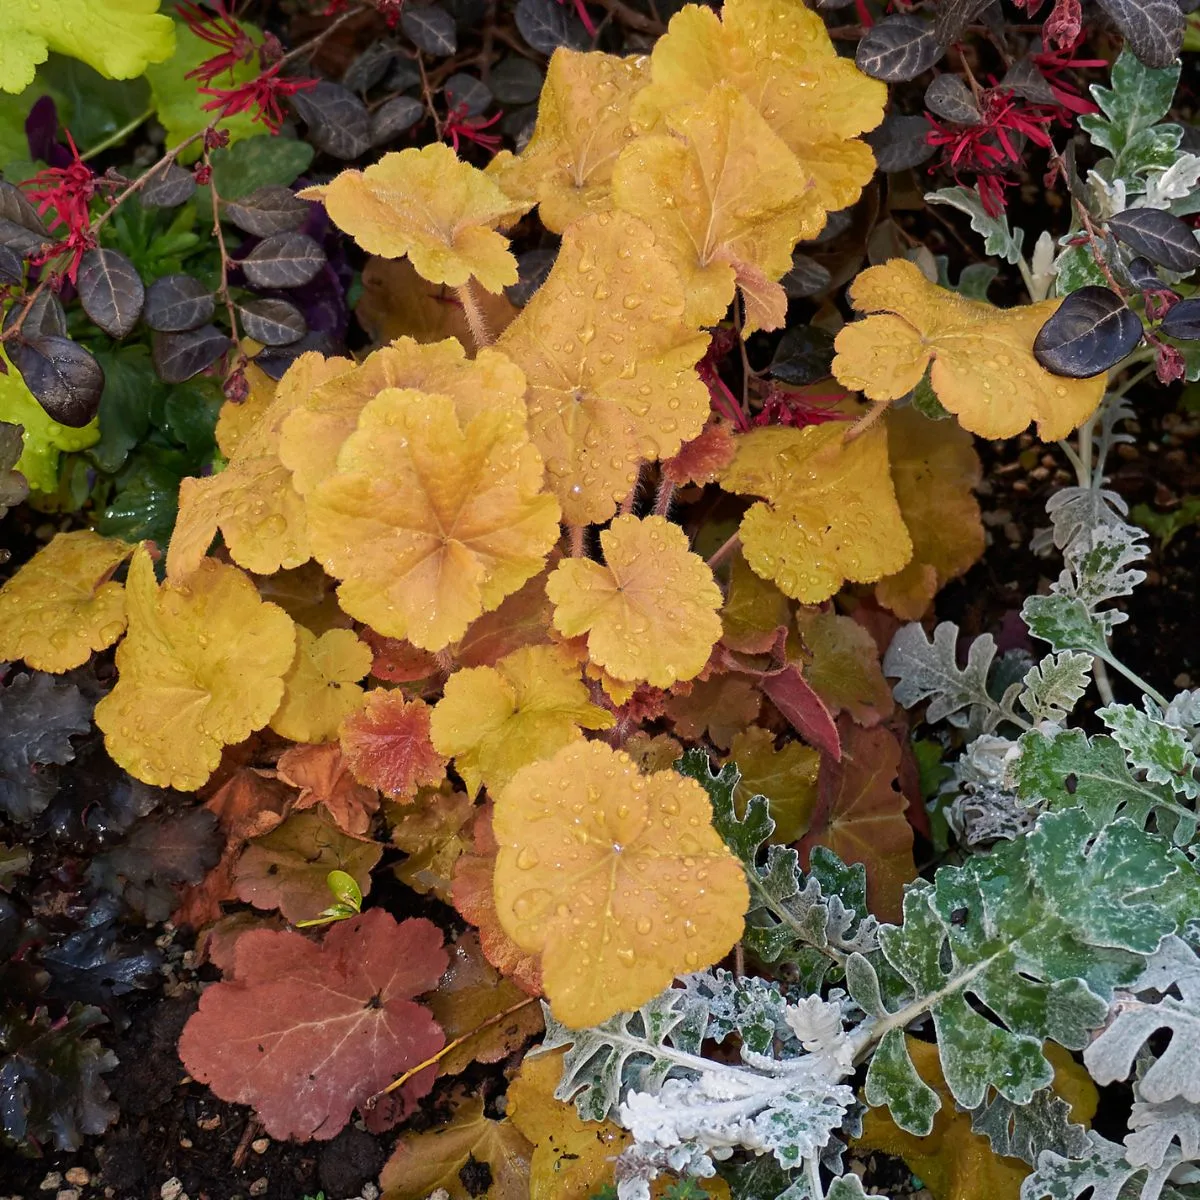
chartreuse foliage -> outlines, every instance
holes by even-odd
[[[1010,1193],[1028,1165],[1024,1197],[1185,1197],[1200,1130],[1192,1057],[1199,1052],[1196,841],[1198,696],[1162,696],[1123,665],[1110,644],[1146,543],[1101,478],[1125,408],[1104,379],[1055,376],[1033,354],[1058,298],[1002,309],[937,284],[906,258],[867,268],[850,287],[855,317],[836,336],[832,373],[852,393],[807,421],[807,394],[774,385],[766,400],[747,351],[742,402],[714,368],[716,340],[784,325],[795,249],[856,200],[875,170],[864,136],[882,121],[886,89],[837,52],[819,15],[790,0],[727,0],[722,12],[687,4],[645,58],[556,50],[528,145],[481,171],[443,144],[402,150],[301,193],[370,254],[405,263],[467,322],[472,342],[398,337],[355,359],[304,352],[276,380],[251,367],[244,396],[221,407],[215,468],[186,478],[160,579],[154,545],[61,533],[0,591],[0,656],[60,673],[115,645],[116,681],[94,708],[109,756],[143,785],[203,793],[204,867],[183,872],[179,923],[214,924],[211,955],[228,977],[208,990],[180,1045],[187,1069],[225,1098],[251,1104],[274,1137],[332,1138],[359,1106],[371,1128],[390,1128],[443,1072],[505,1058],[538,1027],[533,997],[545,996],[546,1052],[522,1065],[504,1121],[461,1105],[428,1171],[433,1135],[406,1136],[384,1178],[396,1197],[453,1183],[477,1150],[505,1163],[492,1180],[504,1194],[587,1196],[614,1180],[620,1200],[647,1200],[660,1173],[748,1200],[849,1200],[864,1193],[842,1154],[871,1118],[898,1139],[965,1139]],[[959,659],[957,628],[919,626],[938,588],[982,553],[972,434],[1008,438],[1034,423],[1043,438],[1082,432],[1069,452],[1080,478],[1048,505],[1063,573],[1021,613],[1048,653],[1038,662],[1002,657],[986,634]],[[917,873],[913,825],[942,852],[950,835],[925,825],[885,674],[954,750],[937,808],[957,842],[956,856]],[[24,825],[45,810],[46,771],[69,760],[88,707],[79,702],[40,751],[0,744],[4,809]],[[429,921],[394,922],[370,893],[386,824],[400,882],[452,904],[475,927],[448,953]],[[1071,1123],[1065,1087],[1081,1059],[1098,1084],[1133,1079],[1132,1131],[1121,1145]],[[507,231],[533,208],[560,243],[543,281],[519,311],[480,304],[522,277]],[[53,477],[57,431],[29,425],[25,465]],[[1068,727],[1100,664],[1102,733]],[[222,909],[237,900],[323,934],[259,927]],[[1129,159],[1116,99],[1096,143]],[[38,687],[19,675],[0,696],[0,714]],[[889,632],[882,605],[904,620],[881,664],[874,640]],[[1109,668],[1139,691],[1113,699]]]

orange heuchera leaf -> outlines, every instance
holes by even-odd
[[[797,429],[780,427],[757,429],[740,438],[737,457],[721,478],[725,490],[764,497],[764,502],[752,505],[741,521],[741,539],[745,560],[760,577],[774,581],[785,594],[808,603],[818,603],[831,597],[845,581],[870,582],[900,570],[911,558],[912,545],[900,514],[888,468],[886,432],[878,424],[847,444],[840,422]]]
[[[671,697],[666,703],[666,713],[673,721],[677,735],[690,740],[699,740],[707,734],[714,745],[726,750],[736,733],[758,717],[761,706],[761,696],[751,680],[743,676],[728,674],[714,674],[710,678],[694,683],[689,694]]]
[[[1031,352],[1036,334],[1062,302],[1054,299],[1006,310],[958,295],[929,281],[915,264],[900,258],[863,271],[850,288],[850,300],[859,311],[874,314],[844,327],[836,337],[833,372],[840,383],[877,401],[895,400],[915,388],[929,368],[932,387],[944,407],[957,416],[964,429],[990,439],[1013,437],[1036,420],[1039,437],[1046,441],[1064,438],[1092,414],[1104,394],[1105,375],[1075,380],[1051,374],[1039,365]]]
[[[624,742],[621,749],[632,758],[643,774],[651,774],[672,767],[683,754],[683,747],[676,739],[666,734],[651,735],[639,730]]]
[[[482,948],[487,960],[528,994],[541,995],[542,989],[540,958],[535,954],[527,953],[512,940],[501,926],[497,913],[493,887],[498,847],[492,826],[493,806],[490,801],[479,809],[472,831],[474,844],[471,853],[462,855],[455,864],[452,888],[452,902],[459,913],[478,928]]]
[[[25,564],[0,588],[0,660],[23,659],[33,668],[54,673],[65,672],[86,662],[94,650],[103,650],[119,639],[126,626],[124,587],[110,578],[118,567],[133,552],[134,546],[121,540],[106,538],[87,530],[58,534]]]
[[[630,756],[598,742],[578,742],[561,749],[553,758],[521,769],[496,800],[494,826],[498,849],[494,886],[499,923],[521,948],[541,953],[545,989],[557,1019],[574,1028],[601,1023],[619,1011],[634,1009],[665,988],[678,973],[698,970],[721,959],[741,936],[748,893],[743,871],[712,826],[711,806],[701,786],[671,771],[642,776]]]
[[[797,627],[803,643],[804,676],[834,715],[846,711],[860,725],[872,727],[891,714],[893,707],[891,690],[882,672],[878,650],[868,630],[851,618],[831,611],[800,609],[797,614]]]
[[[546,461],[549,484],[561,502],[565,520],[575,525],[607,520],[634,485],[641,460],[668,457],[701,431],[709,411],[709,394],[693,368],[706,349],[708,339],[684,318],[685,293],[677,271],[647,225],[631,215],[616,212],[585,217],[568,228],[550,275],[498,342],[527,375],[530,435]]]
[[[481,350],[474,360],[467,359],[463,344],[451,339],[425,345],[404,337],[371,353],[358,366],[307,390],[296,408],[283,423],[279,449],[281,461],[292,471],[295,490],[305,497],[337,469],[339,448],[356,428],[366,404],[386,388],[402,388],[449,396],[461,422],[466,423],[494,403],[504,407],[517,406],[525,391],[525,376],[506,356],[490,348]]]
[[[430,738],[431,709],[420,699],[408,701],[399,690],[373,689],[368,692],[363,707],[344,721],[339,734],[342,751],[356,779],[363,784],[383,792],[393,799],[412,799],[420,786],[438,786],[445,777],[446,759],[435,750]]]
[[[746,305],[747,331],[778,328],[786,319],[787,297],[777,281],[790,270],[795,243],[818,234],[826,219],[811,178],[793,152],[774,132],[750,101],[730,83],[718,83],[700,103],[667,112],[664,123],[671,132],[637,138],[623,151],[613,173],[613,204],[645,220],[679,271],[687,294],[686,318],[698,324],[714,324],[723,318],[739,286]]]
[[[768,799],[769,813],[777,825],[769,839],[772,843],[789,844],[799,839],[807,830],[816,800],[820,755],[817,750],[794,741],[787,742],[776,751],[774,734],[760,727],[753,726],[737,734],[733,739],[727,761],[735,762],[742,774],[733,797],[738,814],[744,814],[746,804],[756,793]]]
[[[463,1170],[471,1163],[488,1171],[487,1200],[530,1200],[529,1160],[534,1149],[510,1120],[497,1121],[484,1116],[484,1098],[465,1099],[449,1119],[422,1133],[403,1133],[380,1176],[383,1200],[425,1200],[433,1194],[451,1200],[473,1200],[479,1193],[473,1185],[469,1190],[462,1177],[466,1174],[472,1182],[478,1177]]]
[[[302,811],[320,804],[340,830],[360,839],[369,833],[372,815],[379,809],[380,799],[375,789],[360,784],[353,776],[339,746],[331,743],[322,745],[302,745],[292,747],[281,756],[277,765],[278,778],[299,791],[293,806],[296,811]]]
[[[313,919],[332,902],[327,883],[328,873],[336,868],[354,877],[364,895],[370,891],[370,873],[381,857],[382,847],[342,832],[331,818],[319,809],[295,813],[273,831],[250,842],[235,866],[236,896],[260,909],[278,908],[290,922]]]
[[[440,930],[426,919],[411,919],[398,924],[383,909],[374,909],[331,927],[319,944],[296,932],[248,931],[238,939],[234,953],[234,982],[222,981],[205,990],[198,1009],[183,1030],[178,1051],[189,1073],[227,1101],[252,1105],[268,1134],[275,1139],[330,1140],[348,1123],[354,1110],[394,1078],[441,1048],[445,1038],[430,1013],[411,998],[436,986],[448,962]],[[413,1081],[431,1085],[432,1073]]]
[[[503,396],[479,396],[475,412],[458,412],[452,396],[389,388],[370,401],[338,455],[338,469],[307,498],[310,533],[315,554],[341,583],[338,595],[344,610],[386,636],[405,637],[422,649],[438,651],[463,636],[470,622],[538,573],[559,535],[558,504],[542,490],[542,460],[528,440],[523,402]]]
[[[499,973],[484,957],[477,932],[468,930],[450,948],[450,964],[437,989],[429,998],[429,1006],[450,1042],[463,1037],[463,1042],[439,1061],[439,1074],[458,1074],[474,1061],[487,1063],[499,1061],[544,1028],[540,1005]],[[488,1025],[489,1020],[510,1009],[517,1010]]]
[[[373,656],[369,647],[350,629],[332,629],[318,637],[302,626],[297,626],[297,650],[292,666],[285,677],[285,695],[269,725],[275,732],[292,741],[315,743],[336,738],[340,722],[363,704],[363,690],[358,684],[370,671]]]
[[[827,756],[822,760],[818,786],[818,798],[808,831],[801,846],[802,863],[807,870],[809,852],[814,844],[829,847],[846,862],[866,864],[869,908],[883,920],[898,923],[902,918],[903,885],[917,876],[912,851],[913,831],[904,814],[908,804],[897,783],[901,752],[896,738],[884,728],[863,730],[844,717],[838,723],[844,753],[840,764]]]
[[[494,796],[523,765],[546,758],[583,735],[580,729],[609,729],[615,721],[611,713],[591,703],[576,660],[559,647],[547,645],[522,648],[500,660],[495,666],[460,670],[451,676],[432,715],[431,737],[438,752],[454,758],[454,765],[472,797],[485,785]]]
[[[437,788],[422,788],[411,802],[388,804],[385,809],[393,844],[406,853],[407,858],[394,868],[397,878],[423,895],[431,892],[444,902],[450,903],[451,881],[455,865],[461,855],[467,851],[472,840],[468,827],[475,815],[474,802],[463,792],[454,790],[448,781]]]
[[[507,194],[538,203],[541,222],[553,232],[562,233],[571,222],[591,212],[610,209],[610,185],[617,156],[635,134],[629,123],[629,105],[639,89],[648,81],[648,59],[639,56],[619,57],[595,51],[585,53],[559,47],[551,56],[538,103],[538,113],[533,135],[518,157],[502,150],[486,169]]]
[[[547,643],[551,639],[552,608],[545,591],[546,580],[552,567],[557,564],[559,554],[556,547],[548,555],[546,568],[505,599],[497,609],[484,614],[472,623],[461,641],[454,647],[453,657],[461,667],[494,666],[501,658],[525,646]]]
[[[914,545],[913,560],[900,572],[875,584],[876,600],[905,620],[918,620],[924,615],[938,590],[948,581],[966,572],[982,555],[985,542],[979,507],[971,491],[981,479],[981,465],[970,434],[953,422],[928,420],[912,408],[890,410],[886,415],[891,470],[901,513]]]
[[[451,147],[437,143],[387,154],[364,171],[344,170],[327,185],[306,188],[297,195],[324,203],[332,221],[368,252],[388,258],[408,257],[419,274],[431,283],[461,286],[474,277],[486,291],[495,292],[518,281],[517,263],[496,226],[509,223],[527,211],[532,204],[511,199],[484,172],[458,159]]]
[[[200,787],[220,763],[222,746],[242,741],[269,721],[283,696],[285,676],[295,656],[295,624],[278,606],[262,602],[250,579],[236,568],[208,559],[181,585],[157,585],[149,552],[141,546],[134,552],[126,588],[128,634],[116,652],[117,686],[96,706],[95,717],[110,756],[134,777],[154,785],[189,791]]]
[[[310,558],[304,506],[279,455],[282,422],[312,389],[349,369],[348,359],[326,359],[313,351],[297,358],[275,389],[270,402],[259,409],[253,397],[247,404],[255,404],[256,419],[240,426],[231,446],[228,465],[216,475],[183,479],[180,486],[179,513],[167,554],[167,575],[175,583],[185,578],[198,567],[219,528],[233,561],[249,570],[266,576],[281,568],[296,568]]]
[[[716,482],[720,472],[730,465],[735,455],[736,445],[728,426],[711,420],[695,438],[683,445],[678,453],[662,463],[663,476],[678,487],[690,483],[701,485]]]
[[[792,0],[726,0],[719,18],[711,9],[690,3],[672,18],[667,34],[656,41],[651,60],[652,83],[634,99],[634,122],[651,127],[682,107],[702,103],[714,86],[726,82],[741,91],[813,178],[817,199],[825,211],[836,211],[853,203],[874,173],[874,156],[859,136],[880,124],[887,95],[886,85],[862,75],[851,59],[838,56],[820,16]]]
[[[370,673],[376,678],[387,682],[400,683],[423,680],[439,672],[436,656],[414,646],[405,639],[389,638],[364,628],[360,634],[374,652]]]
[[[599,535],[607,566],[582,558],[564,559],[550,576],[546,590],[555,607],[555,628],[570,637],[587,632],[589,658],[620,680],[645,680],[657,687],[668,687],[677,680],[689,680],[701,672],[722,630],[717,613],[723,598],[706,562],[690,551],[685,533],[678,527],[659,515],[640,519],[630,515],[618,517]]]

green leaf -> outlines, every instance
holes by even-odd
[[[96,521],[97,532],[131,541],[151,539],[164,549],[168,544],[178,511],[178,491],[181,478],[192,473],[191,459],[178,450],[147,444],[130,456],[117,481],[117,491]]]
[[[1161,513],[1144,503],[1134,506],[1131,515],[1132,520],[1147,530],[1161,542],[1160,549],[1165,550],[1172,540],[1183,530],[1200,523],[1200,496],[1196,495],[1185,496],[1179,507],[1169,512]]]
[[[283,136],[258,135],[211,154],[214,182],[222,199],[236,199],[270,184],[289,185],[311,165],[315,152],[308,143]]]
[[[896,1028],[888,1031],[881,1040],[871,1060],[864,1088],[864,1099],[872,1108],[888,1103],[893,1118],[902,1129],[920,1136],[926,1136],[932,1131],[934,1118],[942,1104],[936,1093],[918,1074],[906,1046],[903,1030]]]
[[[1066,296],[1086,286],[1107,286],[1106,278],[1087,245],[1068,247],[1060,254],[1055,263],[1054,291],[1057,296]]]
[[[1087,689],[1091,680],[1092,655],[1070,651],[1064,651],[1049,656],[1031,668],[1023,678],[1024,691],[1019,695],[1019,701],[1036,722],[1044,721],[1063,722]]]
[[[20,99],[31,105],[39,95],[49,94],[56,103],[60,125],[69,130],[81,152],[85,152],[125,127],[150,108],[149,88],[144,78],[117,80],[108,79],[82,61],[53,53],[39,69],[33,85]]]
[[[152,366],[148,349],[139,344],[117,350],[100,351],[95,354],[106,376],[98,416],[100,439],[90,448],[88,456],[100,470],[114,474],[121,468],[130,452],[149,433],[151,397],[157,392],[165,393],[167,387],[157,377]]]
[[[1126,704],[1113,704],[1098,710],[1098,714],[1112,732],[1115,740],[1124,750],[1130,766],[1144,773],[1149,783],[1165,784],[1190,799],[1200,796],[1200,782],[1194,776],[1199,761],[1184,732]]]
[[[1123,1148],[1090,1130],[1088,1156],[1078,1159],[1068,1159],[1049,1150],[1039,1156],[1037,1171],[1023,1182],[1020,1200],[1077,1200],[1091,1189],[1090,1200],[1159,1200],[1181,1200],[1179,1191],[1165,1184],[1167,1177],[1178,1163],[1178,1155],[1174,1156],[1159,1169],[1152,1171],[1130,1164]]]
[[[109,79],[132,79],[142,74],[149,64],[168,60],[174,51],[174,24],[169,17],[158,14],[158,0],[27,0],[0,6],[0,89],[17,95],[33,82],[37,66],[46,60],[49,49],[83,60]]]
[[[1093,615],[1083,601],[1065,595],[1052,594],[1027,598],[1021,610],[1022,618],[1032,636],[1048,642],[1057,651],[1072,649],[1107,656],[1107,637],[1110,627],[1104,619],[1108,614]]]
[[[998,1155],[1020,1158],[1034,1167],[1041,1152],[1050,1150],[1068,1157],[1081,1157],[1087,1153],[1089,1146],[1086,1128],[1071,1121],[1071,1106],[1050,1087],[1037,1092],[1029,1104],[1018,1106],[997,1093],[972,1113],[972,1131],[986,1135]]]

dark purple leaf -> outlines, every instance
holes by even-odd
[[[549,55],[560,46],[573,46],[573,40],[565,9],[553,0],[519,0],[515,12],[515,19],[520,34],[533,49],[543,54]]]
[[[24,277],[23,257],[7,245],[0,244],[0,285],[20,284]]]
[[[158,207],[165,208],[176,207],[186,202],[195,191],[196,183],[193,174],[174,163],[165,168],[157,170],[149,182],[145,184],[140,193],[142,207],[153,208]]]
[[[143,312],[143,320],[150,329],[160,332],[181,332],[194,329],[210,321],[215,311],[215,298],[204,284],[193,276],[179,273],[161,277],[148,287]]]
[[[397,96],[388,101],[371,115],[371,142],[373,146],[379,146],[410,129],[425,116],[425,107],[423,103],[411,97]]]
[[[145,299],[145,287],[132,261],[119,251],[108,248],[94,248],[85,252],[80,262],[76,285],[83,309],[97,326],[114,338],[123,338],[135,327]]]
[[[507,106],[528,104],[538,100],[544,81],[544,73],[533,61],[516,55],[511,55],[497,64],[490,74],[489,82],[497,102]]]
[[[452,75],[444,84],[444,91],[448,106],[453,109],[463,108],[467,116],[474,117],[481,115],[492,103],[494,98],[491,89],[480,80],[468,74],[459,72]]]
[[[104,386],[104,371],[91,353],[68,338],[56,335],[27,338],[22,329],[22,336],[9,345],[9,356],[21,374],[28,388],[51,418],[66,426],[78,428],[88,424],[96,416]]]
[[[29,486],[24,476],[14,469],[23,451],[23,427],[18,424],[0,421],[0,517],[6,515],[9,509],[22,502],[29,495]]]
[[[1188,274],[1200,267],[1200,246],[1190,226],[1181,219],[1166,211],[1149,207],[1128,209],[1111,217],[1108,222],[1110,232],[1140,255],[1178,274]]]
[[[929,84],[924,97],[926,107],[936,115],[955,124],[972,125],[981,123],[982,116],[972,92],[956,74],[940,74]]]
[[[1181,340],[1200,340],[1200,297],[1192,297],[1177,302],[1169,311],[1163,319],[1160,326],[1161,332],[1170,337]]]
[[[69,738],[87,733],[91,728],[91,706],[76,686],[37,671],[32,674],[18,673],[0,693],[0,809],[16,822],[25,823],[44,810],[57,789],[58,779],[48,765],[62,765],[72,760],[76,754]]]
[[[3,202],[3,193],[0,191],[0,245],[7,246],[23,257],[56,239],[47,233],[34,231],[27,226],[11,219],[5,213]],[[11,186],[0,183],[0,187]]]
[[[311,329],[300,340],[286,347],[264,349],[254,358],[254,362],[273,380],[278,381],[299,356],[306,352],[314,351],[327,357],[344,353],[344,348],[340,341],[327,332]]]
[[[943,48],[931,24],[919,17],[909,14],[888,16],[871,28],[859,43],[856,54],[856,63],[865,74],[885,82],[901,82],[913,79],[934,65],[942,55]]]
[[[833,336],[819,327],[802,325],[788,330],[780,341],[768,370],[769,374],[786,382],[799,385],[806,385],[829,376],[834,353]]]
[[[1141,63],[1153,69],[1164,69],[1174,65],[1182,46],[1186,22],[1184,14],[1177,0],[1098,0],[1100,6],[1112,20],[1124,36],[1128,47]]]
[[[307,235],[296,232],[284,232],[271,236],[260,242],[240,264],[249,283],[260,288],[290,288],[302,286],[314,279],[327,259],[320,245]]]
[[[380,82],[388,72],[398,52],[398,47],[393,43],[385,41],[378,41],[371,44],[353,60],[342,76],[341,82],[344,87],[356,93],[364,93]]]
[[[419,50],[437,57],[448,57],[457,51],[457,39],[454,18],[439,6],[414,7],[410,3],[401,10],[400,25],[403,31]]]
[[[931,127],[925,116],[914,116],[892,113],[886,117],[881,125],[866,135],[865,139],[873,150],[879,169],[889,173],[903,171],[920,164],[933,155],[935,148],[926,141]]]
[[[1000,87],[1011,91],[1020,98],[1039,104],[1057,105],[1057,97],[1044,76],[1032,59],[1025,58],[1017,61],[1009,68],[1001,82]]]
[[[57,160],[65,149],[58,142],[58,112],[55,100],[49,94],[40,96],[32,105],[24,123],[24,130],[29,150],[29,156],[32,162],[44,162],[50,166],[63,166],[67,164]]]
[[[242,328],[250,337],[266,346],[286,346],[296,341],[306,333],[306,325],[303,315],[296,306],[287,300],[274,298],[256,298],[237,305],[237,312]]]
[[[42,336],[67,336],[67,327],[65,311],[57,296],[47,288],[36,296],[22,320],[22,313],[26,311],[24,299],[12,305],[4,317],[3,328],[8,330],[21,320],[20,336],[27,338]]]
[[[43,222],[37,211],[24,195],[19,188],[6,181],[0,180],[0,219],[22,228],[31,233],[38,235],[40,241],[49,240],[49,235]]]
[[[225,201],[222,210],[225,217],[238,228],[257,237],[264,238],[280,233],[298,229],[308,219],[313,207],[311,203],[300,199],[287,186],[271,184],[235,201]]]
[[[363,102],[344,86],[327,81],[320,81],[316,87],[295,94],[290,101],[308,127],[309,140],[317,149],[344,160],[357,158],[370,148],[370,116]]]
[[[1070,294],[1038,333],[1033,346],[1035,358],[1047,370],[1058,375],[1073,378],[1085,378],[1098,375],[1114,366],[1136,347],[1142,336],[1142,322],[1111,289],[1101,286],[1086,286]]]
[[[421,78],[420,69],[414,59],[401,56],[395,61],[385,81],[385,87],[390,91],[400,92],[418,86]]]
[[[1140,290],[1161,289],[1164,285],[1154,265],[1146,258],[1138,256],[1133,258],[1125,269],[1125,273],[1131,286]],[[1113,264],[1115,270],[1120,268],[1119,262]]]
[[[968,25],[986,4],[988,0],[938,0],[935,16],[935,31],[938,42],[943,47],[958,40]]]
[[[518,255],[518,266],[519,278],[518,282],[505,288],[505,294],[511,303],[519,307],[524,307],[532,296],[546,279],[557,257],[557,251],[549,248],[537,248]]]
[[[831,285],[832,279],[830,272],[822,265],[804,254],[797,252],[793,255],[791,268],[780,281],[789,299],[798,299],[814,296],[823,292]]]
[[[854,220],[851,210],[843,209],[828,214],[825,225],[816,237],[800,243],[810,245],[823,245],[833,241],[852,227]]]
[[[232,341],[214,325],[210,324],[184,332],[170,333],[155,333],[152,345],[152,358],[157,375],[167,383],[181,383],[209,367],[232,347]]]

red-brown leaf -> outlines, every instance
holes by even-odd
[[[363,708],[343,721],[339,734],[342,750],[356,779],[363,785],[377,789],[397,800],[412,800],[420,786],[438,787],[445,774],[446,759],[435,752],[430,739],[430,710],[423,700],[406,701],[402,692],[377,689],[368,692]]]
[[[379,808],[380,798],[376,791],[356,781],[337,743],[293,746],[280,757],[277,768],[279,779],[301,791],[295,802],[295,809],[302,811],[320,803],[340,829],[356,838],[368,835],[372,816]]]

